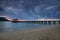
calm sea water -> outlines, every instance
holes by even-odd
[[[36,28],[47,27],[51,27],[52,25],[56,25],[58,28],[59,24],[48,24],[36,23],[31,23],[27,22],[29,23],[23,22],[16,23],[8,22],[1,21],[0,24],[0,32],[12,31],[25,30],[30,30]]]

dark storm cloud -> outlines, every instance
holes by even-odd
[[[20,18],[20,19],[36,19],[36,18],[60,18],[60,0],[2,0],[0,5],[1,5],[2,9],[4,9],[5,10],[3,14],[5,15],[5,14],[10,16],[10,15],[17,18]],[[3,11],[3,10],[2,11]],[[1,13],[0,13],[1,14]],[[43,15],[44,14],[44,15]]]
[[[4,10],[1,6],[2,2],[2,0],[0,0],[0,15],[2,15]]]
[[[60,4],[59,2],[60,2],[59,0],[3,0],[3,5],[6,6],[12,6],[19,7],[17,6],[21,5],[25,8],[33,8],[38,5],[48,5],[46,6],[58,5]]]

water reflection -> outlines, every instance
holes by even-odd
[[[2,32],[4,28],[4,22],[0,22],[0,32]]]
[[[9,30],[7,31],[12,30],[11,27],[12,27],[11,22],[7,22],[1,21],[0,24],[0,32],[5,31],[6,31]]]
[[[51,27],[53,25],[59,26],[59,24],[44,24],[40,23],[42,24],[38,23],[25,23],[27,22],[18,23],[6,22],[2,22],[4,21],[0,22],[0,32],[10,31],[21,30],[30,30],[34,28],[45,27]]]

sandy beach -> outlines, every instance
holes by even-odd
[[[60,29],[57,28],[59,27],[54,27],[56,26],[52,27],[48,27],[42,28],[38,28],[30,30],[20,31],[12,31],[0,33],[0,40],[60,40]]]

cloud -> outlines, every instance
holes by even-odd
[[[53,18],[53,17],[57,17],[58,16],[58,12],[60,7],[58,8],[57,6],[59,6],[60,3],[60,1],[57,0],[4,0],[1,2],[1,6],[4,8],[5,12],[3,14],[7,15],[8,14],[8,15],[11,15],[17,18],[21,18],[22,19],[23,18],[23,19],[50,18],[52,17]],[[0,15],[1,15],[1,12]],[[58,9],[57,8],[58,8]],[[57,9],[57,10],[56,9]],[[57,16],[56,16],[57,15]]]
[[[48,10],[54,8],[58,6],[50,6],[46,8],[44,8]]]
[[[11,7],[5,7],[5,10],[17,10],[15,8]]]

